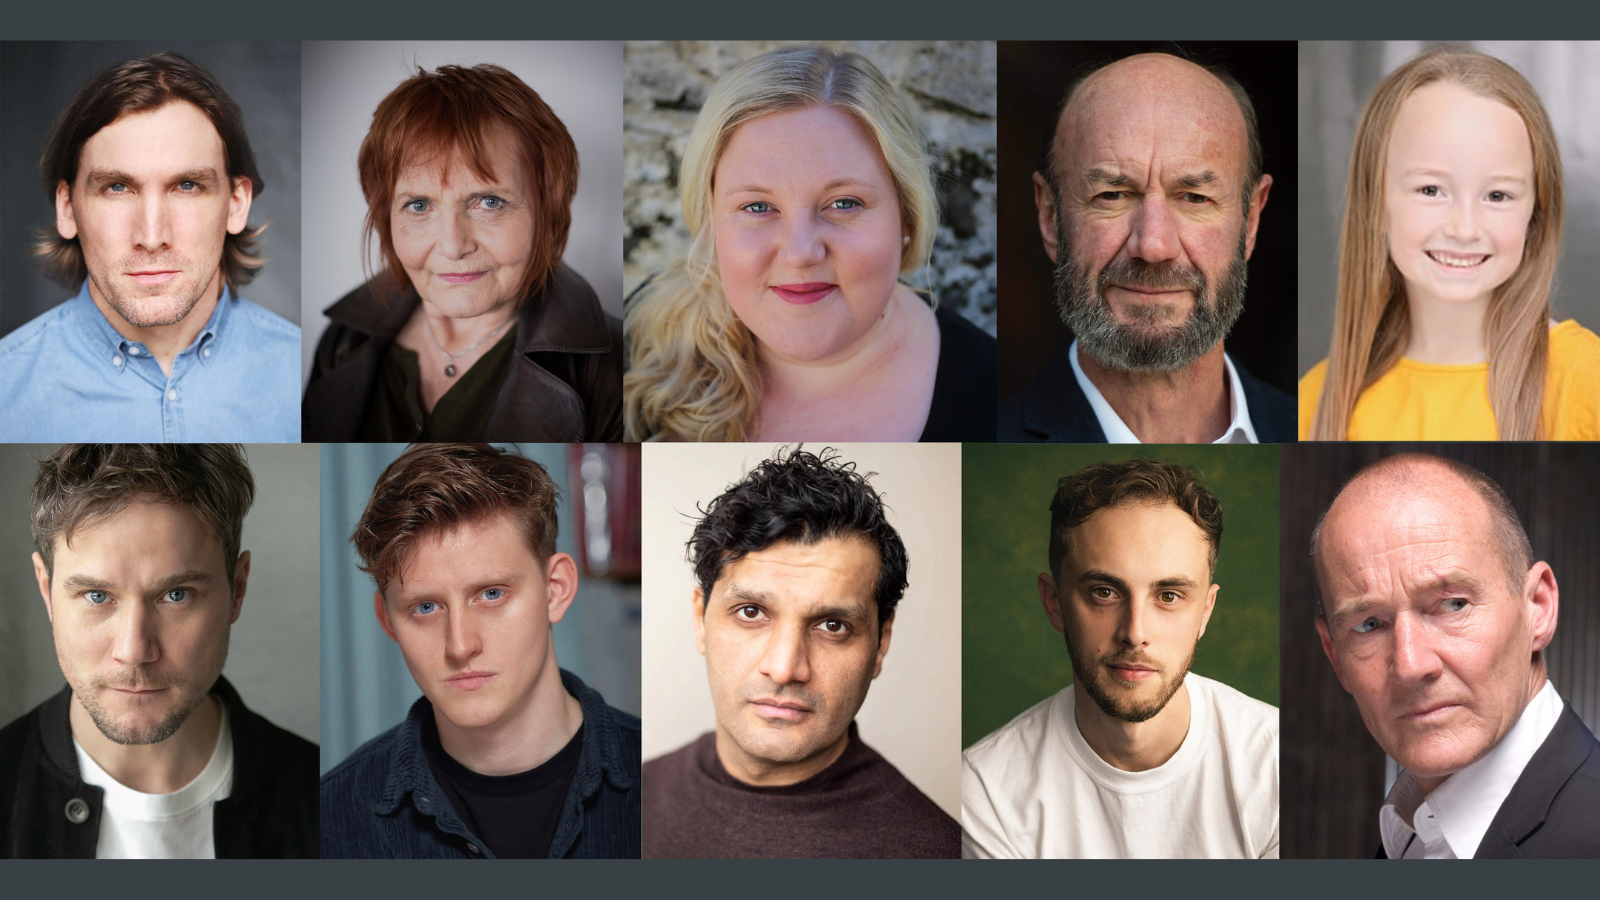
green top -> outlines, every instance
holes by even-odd
[[[359,440],[365,442],[476,441],[483,439],[494,405],[510,370],[515,329],[510,329],[505,336],[487,351],[440,397],[430,416],[423,413],[420,401],[420,370],[417,353],[392,343],[381,362],[373,394],[359,432]]]

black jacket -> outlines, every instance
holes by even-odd
[[[213,805],[214,848],[218,858],[315,858],[318,854],[319,813],[316,788],[319,759],[317,746],[278,727],[248,709],[227,679],[219,677],[211,690],[226,706],[234,750],[234,774],[230,796]],[[72,695],[70,686],[0,731],[0,858],[95,858],[104,790],[82,783],[70,730],[69,705]],[[80,817],[86,804],[89,817],[75,824],[68,811]]]
[[[1068,343],[1057,349],[1044,370],[1032,378],[1022,391],[1001,402],[998,409],[997,442],[1105,443],[1107,438],[1071,368]],[[1261,443],[1295,442],[1297,433],[1297,399],[1253,377],[1235,361],[1234,370],[1238,373],[1254,429]]]
[[[1600,744],[1568,703],[1554,727],[1524,769],[1486,831],[1473,858],[1480,859],[1600,859]],[[1380,841],[1377,858],[1387,858]]]
[[[467,828],[432,775],[422,740],[422,722],[435,713],[425,696],[417,701],[401,724],[366,743],[323,777],[320,789],[323,815],[322,854],[325,858],[493,858],[493,854]],[[584,726],[579,758],[549,849],[549,858],[639,858],[641,846],[641,720],[607,705],[602,697],[571,673],[561,671],[563,687],[582,705]]]
[[[622,437],[622,323],[603,311],[591,286],[569,266],[559,264],[548,285],[521,306],[514,344],[516,350],[510,372],[497,397],[483,441],[620,441]],[[346,295],[324,312],[333,320],[319,341],[302,406],[302,441],[355,441],[376,384],[382,360],[393,340],[421,301],[413,287],[400,294],[380,297],[369,282]]]

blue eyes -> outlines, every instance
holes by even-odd
[[[864,204],[859,200],[854,198],[838,198],[828,203],[825,209],[837,211],[850,211],[862,208]],[[741,206],[740,210],[760,215],[771,212],[775,209],[770,202],[763,201],[755,201]]]
[[[759,214],[769,212],[772,208],[770,204],[765,202],[752,202],[740,208],[746,211]]]
[[[503,211],[509,206],[508,202],[502,198],[490,195],[479,198],[476,202],[476,206],[486,211]],[[424,214],[430,211],[432,207],[430,200],[418,198],[405,202],[402,206],[403,211],[413,214]]]
[[[495,588],[491,588],[484,591],[481,596],[486,600],[497,600],[505,595],[505,590]]]
[[[162,594],[161,601],[168,603],[181,603],[192,598],[194,594],[194,590],[187,588],[172,588]],[[112,598],[108,591],[101,590],[90,590],[83,593],[83,598],[92,605],[100,606],[108,604]]]
[[[163,596],[163,600],[174,603],[181,602],[189,598],[193,594],[188,588],[176,588],[166,592]]]
[[[1466,599],[1457,598],[1454,598],[1443,601],[1442,607],[1449,612],[1455,612],[1460,611],[1468,605]]]
[[[1377,630],[1385,623],[1380,616],[1369,616],[1350,629],[1357,634],[1366,634]],[[1449,598],[1440,602],[1438,611],[1444,613],[1456,613],[1465,610],[1469,605],[1469,601],[1464,598]]]
[[[502,209],[506,204],[503,199],[492,196],[483,198],[480,204],[484,209],[491,210],[495,210]]]
[[[429,616],[443,608],[441,604],[435,601],[420,601],[410,609],[412,613],[419,616]],[[488,588],[480,592],[479,599],[491,602],[500,600],[507,596],[507,590],[499,588]]]
[[[1369,617],[1351,629],[1356,632],[1364,634],[1375,630],[1381,623],[1377,617]]]
[[[432,613],[438,608],[438,604],[431,601],[425,601],[416,605],[413,610],[416,614],[423,615],[427,615]]]
[[[413,200],[406,203],[403,208],[408,212],[419,214],[427,211],[428,207],[428,202],[424,200]]]
[[[87,592],[83,596],[88,602],[94,605],[102,605],[109,601],[110,597],[107,591],[92,590]]]

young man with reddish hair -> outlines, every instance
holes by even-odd
[[[380,477],[352,540],[375,585],[374,608],[379,625],[398,645],[422,694],[402,723],[362,746],[322,778],[323,857],[460,858],[637,857],[640,849],[640,719],[613,708],[577,677],[558,668],[551,632],[575,599],[579,576],[572,556],[555,551],[559,490],[539,463],[485,444],[418,444],[403,453]]]

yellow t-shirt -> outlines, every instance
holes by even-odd
[[[1361,394],[1351,416],[1346,436],[1350,440],[1498,440],[1498,432],[1487,390],[1488,363],[1449,365],[1424,363],[1403,358]],[[1571,319],[1551,328],[1542,420],[1546,440],[1600,440],[1600,337]],[[1299,382],[1299,439],[1306,440],[1322,393],[1326,372],[1326,360],[1319,361]]]

